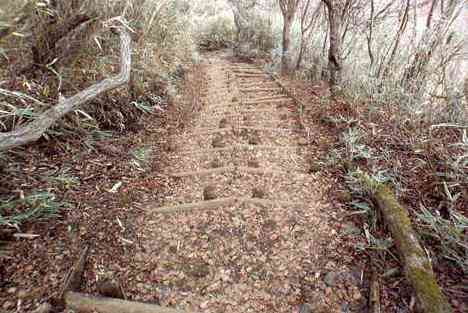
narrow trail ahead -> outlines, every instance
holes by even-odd
[[[325,198],[325,193],[331,184],[317,173],[310,173],[310,159],[313,147],[307,144],[306,136],[319,137],[318,132],[310,128],[307,134],[299,128],[293,108],[293,99],[284,94],[280,86],[269,76],[253,65],[231,62],[220,54],[209,57],[207,68],[207,102],[191,125],[173,139],[175,150],[170,152],[171,167],[165,170],[178,181],[175,190],[158,204],[149,206],[142,220],[143,250],[135,256],[135,267],[142,269],[136,291],[144,301],[159,297],[161,304],[201,312],[294,312],[300,309],[308,313],[306,302],[314,312],[353,312],[363,299],[359,290],[360,271],[349,267],[349,260],[344,257],[345,245],[337,232],[334,218],[339,214]]]

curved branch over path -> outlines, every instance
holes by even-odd
[[[129,82],[131,70],[131,36],[124,27],[118,28],[121,41],[120,49],[121,56],[120,73],[114,77],[105,79],[89,87],[75,95],[69,98],[59,100],[59,103],[44,112],[32,122],[26,125],[12,131],[4,133],[0,133],[0,152],[8,150],[12,148],[21,146],[37,140],[58,120],[67,114],[75,110],[85,103],[101,94],[121,86]],[[0,94],[13,95],[8,91],[0,89]]]

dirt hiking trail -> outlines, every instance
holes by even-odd
[[[230,61],[226,54],[218,53],[209,55],[205,65],[207,82],[206,103],[184,131],[173,136],[166,173],[175,179],[174,189],[158,202],[147,205],[145,213],[141,218],[141,249],[134,257],[134,267],[140,271],[135,274],[134,289],[129,291],[137,300],[150,301],[158,298],[161,305],[179,308],[185,311],[210,312],[356,312],[363,306],[364,298],[361,294],[362,269],[353,267],[347,244],[339,232],[339,211],[327,200],[326,193],[333,183],[320,176],[320,170],[310,170],[314,146],[307,143],[320,136],[317,129],[302,130],[297,121],[294,102],[270,76],[254,65]]]

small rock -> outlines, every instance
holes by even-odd
[[[299,313],[313,313],[313,306],[307,303],[302,304],[299,308]]]
[[[348,172],[352,171],[354,166],[352,162],[348,160],[343,160],[342,162],[342,166],[345,171]]]
[[[11,294],[15,294],[17,292],[17,288],[16,287],[12,287],[7,289],[7,293]]]
[[[203,199],[206,200],[212,200],[217,198],[216,191],[216,187],[212,185],[206,186],[203,192]]]
[[[213,138],[212,145],[215,148],[221,148],[225,147],[225,142],[224,144],[222,136],[217,136]]]
[[[220,120],[219,124],[219,128],[226,128],[228,124],[228,122],[226,118],[224,118]]]
[[[362,296],[360,291],[356,289],[354,289],[352,295],[353,300],[360,300]]]
[[[122,289],[120,285],[116,280],[112,279],[105,279],[97,282],[97,289],[99,293],[103,296],[108,297],[122,299],[124,299],[124,295]]]
[[[249,168],[250,167],[255,168],[259,168],[260,166],[258,161],[256,160],[249,160],[247,164]]]
[[[259,135],[258,132],[254,132],[249,139],[249,144],[253,145],[257,145],[261,143],[261,140]]]
[[[215,159],[213,160],[212,160],[210,164],[211,168],[218,168],[222,167],[222,164],[220,160],[219,159]]]
[[[298,141],[298,145],[302,146],[306,146],[310,143],[309,142],[306,138],[300,138]]]
[[[28,292],[25,290],[19,290],[17,294],[17,297],[20,299],[26,299],[28,296]]]
[[[336,272],[328,272],[324,277],[324,279],[323,279],[327,286],[332,287],[336,286],[338,275]]]
[[[2,306],[2,308],[6,310],[9,309],[13,308],[15,305],[14,303],[10,301],[6,301]]]
[[[260,188],[256,187],[253,190],[253,198],[257,198],[261,199],[265,198],[266,195],[264,190]]]
[[[237,102],[238,100],[238,98],[234,96],[232,99],[232,102]]]
[[[164,149],[168,152],[175,152],[177,150],[177,146],[173,143],[171,142],[167,142],[164,147]]]

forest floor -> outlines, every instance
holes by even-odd
[[[334,169],[326,167],[323,162],[336,139],[318,119],[301,113],[297,105],[272,78],[254,65],[233,59],[225,51],[207,54],[203,62],[188,74],[184,95],[164,112],[157,112],[145,120],[145,128],[100,145],[99,151],[82,152],[77,148],[64,152],[47,143],[18,155],[10,167],[2,170],[7,174],[0,187],[25,193],[47,187],[72,205],[57,222],[46,221],[25,226],[20,232],[38,236],[18,238],[7,246],[9,253],[0,259],[0,307],[7,312],[31,312],[43,301],[55,303],[69,268],[83,247],[90,246],[82,292],[99,293],[98,282],[107,278],[118,279],[128,298],[199,312],[364,312],[367,304],[369,265],[367,254],[357,253],[356,246],[366,244],[359,223],[343,203],[350,196]],[[383,312],[409,312],[412,292],[406,286],[398,288],[398,294],[382,294]],[[308,105],[321,110],[326,88],[318,85],[308,91]],[[53,177],[75,177],[66,184],[62,182],[51,189],[50,182]],[[29,174],[26,182],[17,178],[18,171]]]

